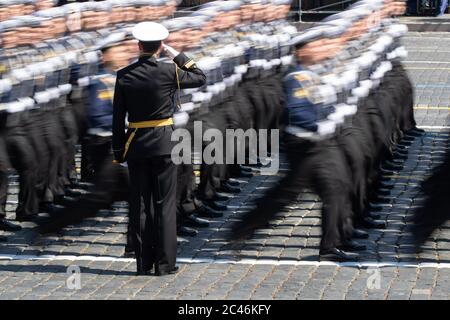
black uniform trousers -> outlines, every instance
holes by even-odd
[[[66,146],[65,142],[66,138],[62,122],[60,116],[61,108],[55,108],[50,116],[49,113],[51,112],[49,109],[47,117],[49,122],[46,128],[46,138],[51,148],[52,160],[50,164],[50,171],[51,175],[55,180],[49,182],[50,189],[52,190],[55,199],[64,196],[65,192],[64,187],[69,184],[65,175],[65,168],[67,164],[66,159]],[[54,167],[51,167],[52,163]]]
[[[337,140],[345,156],[348,165],[350,169],[351,185],[352,212],[355,214],[355,218],[359,218],[364,216],[366,201],[366,193],[367,187],[366,182],[366,166],[364,152],[364,148],[361,130],[354,125],[348,124],[344,124],[341,128],[340,133],[337,137]]]
[[[65,107],[61,108],[59,112],[59,117],[61,124],[64,142],[63,157],[62,166],[60,169],[60,174],[62,182],[65,186],[76,180],[75,158],[76,152],[76,146],[78,139],[78,130],[75,117],[72,108],[71,104],[66,104]]]
[[[76,125],[70,108],[60,108],[40,109],[24,112],[24,125],[26,128],[28,138],[39,161],[37,165],[36,187],[38,196],[40,202],[53,202],[57,196],[64,196],[64,186],[69,185],[70,181],[75,175],[75,148],[77,140]]]
[[[111,137],[105,137],[89,135],[86,140],[87,150],[92,158],[95,169],[93,176],[93,187],[89,189],[89,193],[80,196],[75,201],[68,204],[63,210],[41,226],[41,232],[54,232],[68,225],[77,223],[86,218],[94,216],[102,209],[110,209],[112,204],[116,201],[128,201],[129,197],[129,179],[127,169],[124,167],[113,163],[113,157],[111,147]],[[133,243],[131,238],[133,233],[130,229],[132,224],[128,224],[127,243],[126,251],[130,251],[134,250]]]
[[[76,89],[72,91],[71,95],[69,96],[68,103],[71,105],[70,110],[72,112],[72,116],[75,123],[77,140],[81,145],[81,177],[81,181],[89,182],[93,182],[92,169],[92,162],[89,158],[88,153],[86,150],[86,142],[84,139],[86,135],[88,129],[87,114],[85,101],[87,101],[88,97],[88,90],[85,88],[76,87]]]
[[[0,219],[6,218],[6,206],[8,186],[8,168],[10,167],[9,162],[8,155],[6,150],[6,146],[3,133],[0,127]]]
[[[140,159],[129,159],[128,164],[130,180],[130,206],[129,210],[131,227],[134,233],[134,243],[138,272],[151,270],[154,265],[156,271],[167,272],[175,267],[177,246],[176,225],[176,199],[177,177],[177,167],[172,161],[170,155],[163,155]]]
[[[200,182],[198,188],[197,197],[202,200],[213,200],[218,189],[220,189],[222,183],[226,178],[226,170],[225,159],[222,158],[223,164],[214,163],[206,164],[203,160],[200,167]],[[225,112],[228,103],[225,102],[210,108],[210,112],[204,116],[201,117],[197,120],[202,121],[202,127],[203,131],[202,134],[209,129],[217,129],[224,134],[227,127]],[[203,142],[202,151],[203,152],[210,142]]]
[[[38,213],[38,200],[36,190],[36,183],[37,161],[40,161],[36,157],[35,153],[27,138],[27,134],[23,125],[21,113],[13,113],[8,116],[6,135],[5,139],[7,150],[11,164],[17,172],[19,176],[19,186],[18,205],[16,209],[16,218],[25,218],[34,215]]]
[[[181,226],[183,221],[195,212],[196,208],[194,199],[195,181],[195,177],[193,167],[191,164],[179,164],[177,171],[177,190],[176,194],[177,208],[177,222],[178,226]]]
[[[38,160],[36,164],[37,168],[36,177],[36,190],[39,203],[40,202],[46,202],[48,203],[53,201],[53,195],[49,188],[48,182],[49,172],[50,154],[45,140],[42,133],[41,126],[42,122],[45,122],[45,112],[39,109],[35,109],[23,113],[24,117],[23,123],[26,128],[28,138]]]

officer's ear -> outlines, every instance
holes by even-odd
[[[138,46],[140,51],[143,51],[143,47],[141,42],[138,42]]]

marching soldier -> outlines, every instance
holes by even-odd
[[[102,52],[102,62],[97,75],[90,77],[90,83],[88,87],[88,96],[86,109],[88,126],[85,142],[86,147],[84,151],[92,163],[92,179],[93,185],[89,192],[81,195],[78,199],[69,203],[62,209],[52,213],[51,218],[40,225],[40,233],[51,233],[68,225],[79,222],[83,219],[95,215],[100,209],[110,209],[114,201],[127,201],[129,196],[128,187],[128,175],[125,168],[112,164],[113,157],[111,148],[112,138],[112,121],[113,111],[112,102],[116,77],[116,71],[127,64],[128,56],[122,42],[125,38],[125,33],[114,33],[99,45]],[[128,231],[125,252],[126,257],[133,256],[134,249],[132,243],[130,230]]]
[[[163,275],[177,272],[176,259],[176,167],[171,159],[173,123],[172,116],[175,110],[175,98],[177,89],[201,87],[205,82],[206,77],[193,61],[169,47],[164,47],[166,53],[172,57],[175,64],[159,62],[156,58],[163,49],[162,41],[170,34],[166,28],[159,24],[151,22],[143,22],[133,27],[133,36],[138,40],[141,54],[139,60],[118,72],[113,103],[113,147],[115,160],[121,163],[127,161],[130,178],[130,214],[135,224],[133,228],[135,233],[134,238],[137,263],[137,275],[149,274],[154,267],[155,275]],[[129,130],[125,134],[125,118],[128,114]],[[140,218],[141,212],[145,212],[145,220]]]
[[[22,230],[20,226],[11,222],[6,219],[6,206],[8,182],[8,169],[10,166],[4,138],[4,130],[6,123],[6,119],[7,115],[6,110],[3,110],[0,104],[0,230],[7,231],[17,231]],[[0,242],[6,241],[6,237],[0,236]]]
[[[326,103],[329,97],[323,96],[317,88],[321,85],[318,75],[308,70],[310,66],[319,65],[327,56],[327,43],[322,29],[313,29],[293,40],[295,47],[295,54],[298,62],[284,79],[285,101],[285,142],[291,170],[279,184],[270,190],[266,196],[258,201],[255,209],[244,215],[243,220],[232,227],[231,239],[244,239],[263,226],[278,212],[297,198],[302,189],[308,186],[312,187],[323,201],[322,218],[322,237],[320,249],[321,259],[330,260],[355,260],[354,256],[345,250],[361,250],[360,246],[353,241],[349,241],[348,236],[352,230],[342,230],[349,225],[344,222],[351,217],[350,194],[350,179],[346,161],[335,138],[336,123],[326,118],[334,111]]]

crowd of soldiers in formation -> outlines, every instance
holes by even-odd
[[[93,26],[92,11],[115,10],[114,0],[94,3],[77,3],[36,12],[31,15],[12,18],[2,23],[2,43],[0,91],[2,124],[1,129],[1,175],[0,210],[2,214],[2,228],[10,231],[19,230],[19,226],[5,219],[9,169],[14,168],[19,177],[19,191],[15,220],[40,222],[43,213],[49,213],[53,219],[40,228],[42,232],[54,231],[87,215],[94,215],[99,209],[109,208],[114,201],[127,200],[128,175],[124,167],[112,164],[112,157],[110,152],[112,105],[115,71],[127,65],[139,56],[136,41],[130,37],[130,31],[135,22],[152,19],[160,21],[172,32],[166,42],[178,50],[183,50],[196,59],[208,75],[208,83],[204,88],[182,92],[180,96],[181,114],[189,114],[191,120],[200,117],[211,118],[210,125],[216,126],[215,117],[209,110],[221,106],[235,95],[246,73],[250,60],[258,63],[251,81],[257,81],[261,73],[273,74],[270,70],[281,65],[280,52],[285,65],[289,64],[288,42],[295,29],[284,20],[289,10],[289,1],[252,1],[246,2],[230,1],[208,4],[186,17],[167,19],[175,11],[175,1],[138,1],[120,2],[121,10],[109,15],[104,12],[96,18]],[[215,193],[219,187],[226,191],[239,192],[236,182],[223,183],[227,179],[221,171],[219,181],[215,181],[217,168],[203,168],[198,190],[195,186],[193,167],[180,166],[179,200],[180,235],[195,235],[196,231],[186,226],[206,227],[209,222],[195,217],[192,212],[208,217],[219,217],[227,207],[213,200],[224,200],[226,196]],[[82,144],[81,181],[75,167],[76,144]],[[77,7],[80,20],[72,24],[73,7]],[[258,108],[281,108],[279,103],[273,107],[264,104]],[[255,85],[252,95],[259,99],[258,89]],[[53,29],[45,29],[46,22],[50,19]],[[244,114],[239,121],[249,118],[251,114]],[[29,36],[25,44],[17,40]],[[251,175],[248,169],[240,174]],[[253,125],[251,120],[245,126]]]
[[[373,212],[381,208],[373,204],[379,195],[393,187],[391,182],[380,179],[380,174],[398,170],[406,158],[408,143],[422,133],[416,126],[413,115],[413,89],[400,60],[407,54],[399,41],[407,29],[394,18],[404,13],[404,2],[391,0],[359,1],[344,12],[329,17],[310,29],[300,32],[286,20],[290,6],[290,0],[213,1],[179,18],[169,19],[176,9],[175,1],[153,0],[78,3],[32,12],[29,8],[12,17],[2,10],[0,72],[0,202],[1,228],[10,231],[20,230],[20,226],[5,219],[9,169],[14,168],[19,177],[19,192],[15,218],[19,221],[37,221],[42,233],[53,232],[110,207],[114,201],[127,201],[129,180],[125,166],[114,164],[111,151],[112,101],[116,70],[124,67],[138,57],[137,44],[130,36],[131,27],[138,21],[153,20],[162,22],[171,31],[166,43],[193,58],[207,76],[207,84],[199,89],[182,90],[178,99],[177,125],[192,130],[193,121],[202,121],[204,130],[214,127],[224,132],[226,128],[282,129],[284,148],[290,162],[290,171],[266,196],[257,201],[255,209],[245,214],[242,221],[233,226],[229,239],[238,240],[248,237],[288,204],[296,200],[301,189],[308,187],[316,191],[323,201],[321,257],[350,261],[356,257],[348,252],[366,249],[352,239],[369,237],[364,228],[382,228],[386,225]],[[200,163],[199,168],[188,164],[178,165],[177,214],[179,241],[183,242],[209,224],[208,219],[220,218],[228,207],[222,203],[241,191],[241,182],[236,177],[250,177],[254,172],[250,166]],[[78,143],[82,151],[81,174],[76,173],[75,158]],[[126,255],[133,255],[133,239],[127,236]],[[196,183],[195,174],[198,168],[200,184]]]

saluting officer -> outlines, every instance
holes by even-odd
[[[172,116],[175,110],[176,94],[178,89],[198,87],[204,85],[206,78],[203,72],[186,56],[163,44],[162,40],[168,38],[169,32],[164,26],[153,22],[141,22],[133,28],[133,36],[139,41],[140,57],[138,61],[118,71],[113,104],[113,146],[115,161],[120,162],[127,162],[129,171],[131,188],[130,193],[130,218],[135,224],[135,245],[138,275],[149,274],[154,266],[156,275],[163,275],[177,272],[176,261],[176,167],[170,156],[172,148],[171,135],[174,129]],[[176,64],[157,61],[158,55],[164,49]],[[125,118],[128,114],[129,130],[125,134]],[[145,222],[139,218],[141,211],[145,211]]]

